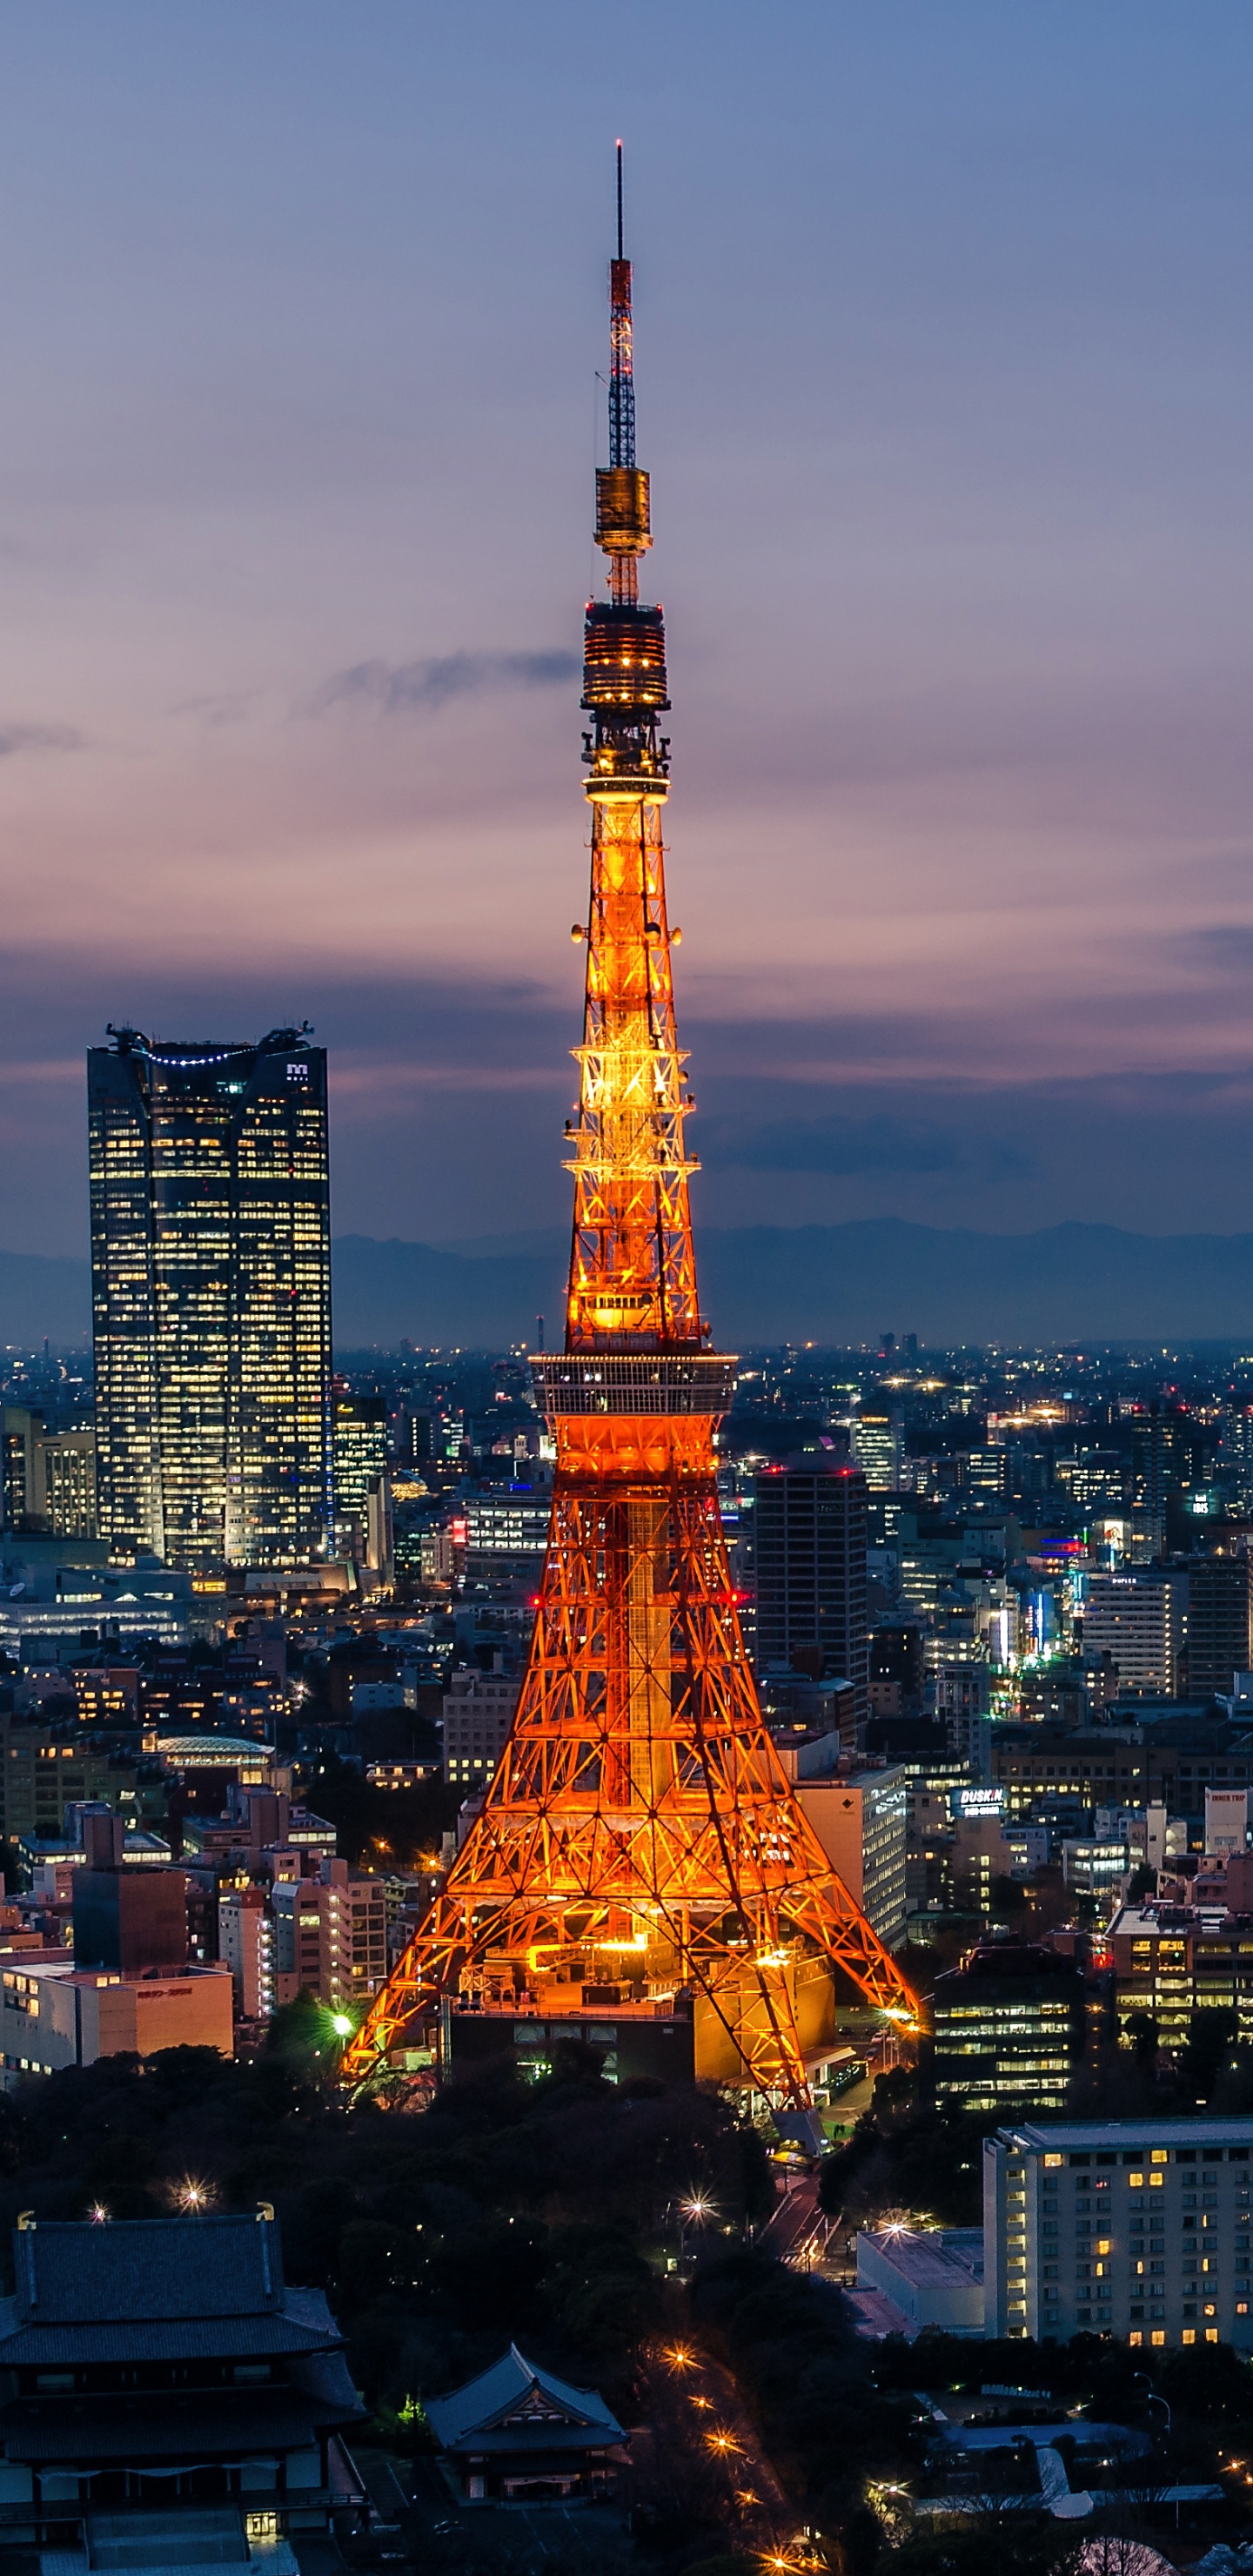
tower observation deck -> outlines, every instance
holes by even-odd
[[[676,1030],[662,832],[671,748],[658,723],[669,707],[663,610],[639,601],[639,565],[652,543],[649,478],[636,464],[630,263],[623,256],[620,148],[617,255],[610,264],[609,464],[596,473],[596,539],[607,560],[607,596],[588,603],[584,643],[585,791],[592,812],[589,910],[572,934],[587,950],[578,1101],[565,1133],[575,1196],[563,1351],[534,1360],[535,1384],[556,1445],[552,1517],[530,1653],[512,1732],[480,1812],[412,1944],[344,2054],[345,2076],[358,2080],[434,2045],[454,2061],[498,2046],[537,2066],[555,2036],[583,2035],[622,2073],[664,2066],[740,2085],[774,2103],[808,2101],[807,2063],[831,2041],[839,1989],[912,2023],[915,2002],[895,1963],[837,1877],[794,1796],[763,1720],[741,1632],[718,1506],[714,1432],[734,1393],[735,1361],[713,1351],[698,1299],[685,1127],[694,1106]]]

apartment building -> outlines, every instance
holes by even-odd
[[[1043,2123],[1003,2128],[985,2141],[983,2175],[986,2336],[1067,2339],[1080,2330],[1109,2334],[1134,2346],[1175,2348],[1209,2340],[1253,2350],[1250,2308],[1253,2118],[1194,2118],[1176,2121]]]
[[[274,1935],[274,1976],[276,2001],[284,2004],[306,1990],[333,2008],[368,2000],[387,1979],[386,1893],[384,1879],[350,1871],[346,1861],[324,1859],[317,1878],[301,1878],[275,1883],[271,1895]]]
[[[503,1753],[516,1709],[521,1684],[517,1678],[472,1667],[454,1672],[443,1700],[443,1771],[445,1780],[469,1790],[487,1785]]]
[[[1192,2036],[1194,2015],[1213,2009],[1236,2015],[1240,2043],[1253,2044],[1253,1918],[1195,1906],[1152,1904],[1121,1907],[1107,1934],[1115,1971],[1117,2018],[1120,2038],[1132,2039],[1136,2020],[1149,2019],[1155,2025],[1159,2049],[1177,2057]]]
[[[275,1926],[263,1889],[249,1886],[221,1898],[218,1905],[219,1954],[222,1964],[231,1970],[236,2013],[246,2021],[262,2021],[271,2018],[276,2004]]]

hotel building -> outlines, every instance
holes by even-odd
[[[1197,2118],[1143,2123],[1063,2122],[1007,2126],[985,2141],[983,2170],[986,2336],[1068,2339],[1082,2330],[1103,2333],[1136,2346],[1168,2348],[1220,2341],[1253,2352],[1250,2316],[1250,2181],[1253,2174],[1253,2118]]]

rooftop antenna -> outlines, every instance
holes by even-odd
[[[617,176],[617,256],[620,262],[624,257],[623,243],[623,147],[622,140],[618,139],[616,146]]]

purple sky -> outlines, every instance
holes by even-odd
[[[1159,1231],[1253,1228],[1253,594],[1250,583],[1253,429],[1253,22],[1238,0],[1054,0],[1048,10],[872,0],[640,0],[623,41],[611,12],[560,1],[220,1],[198,12],[151,0],[0,1],[0,1193],[0,1244],[79,1251],[85,1234],[83,1048],[122,1016],[168,1035],[245,1035],[308,1014],[333,1052],[336,1229],[457,1240],[552,1223],[566,1212],[559,1129],[572,1092],[585,860],[574,661],[587,585],[615,133],[626,135],[642,460],[654,472],[655,584],[667,607],[673,692],[672,913],[684,926],[677,995],[698,1098],[704,1222],[808,1222],[883,1213],[1011,1230],[1083,1216]]]

